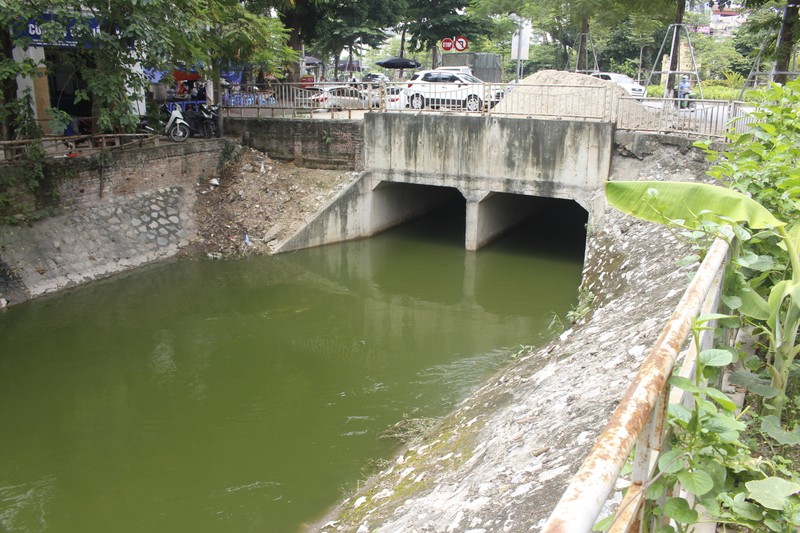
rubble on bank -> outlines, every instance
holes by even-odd
[[[241,148],[233,159],[224,165],[219,178],[196,184],[196,196],[197,238],[184,250],[184,254],[201,254],[211,258],[221,258],[273,252],[281,242],[295,233],[322,207],[358,175],[349,171],[300,168],[289,162],[272,159],[266,154],[249,148]]]

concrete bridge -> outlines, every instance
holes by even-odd
[[[594,202],[603,195],[597,193],[608,177],[613,143],[613,126],[609,123],[544,120],[484,116],[370,113],[364,117],[364,170],[357,181],[315,217],[306,227],[284,242],[276,251],[282,252],[370,236],[417,217],[455,199],[466,201],[465,246],[467,250],[477,250],[534,212],[544,197],[578,202],[592,216]]]

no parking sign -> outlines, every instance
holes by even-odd
[[[462,36],[450,38],[444,38],[441,43],[442,50],[446,52],[454,49],[459,52],[465,51],[468,47],[469,43],[466,37]]]

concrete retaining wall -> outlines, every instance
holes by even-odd
[[[359,120],[324,120],[232,117],[225,119],[225,129],[227,134],[240,136],[244,145],[265,152],[274,159],[293,161],[299,166],[324,169],[362,170],[364,166],[363,154],[364,144],[364,122]]]
[[[448,116],[373,113],[364,117],[369,141],[365,154],[365,170],[384,175],[387,180],[456,187],[465,192],[503,192],[575,200],[587,207],[590,196],[608,177],[613,136],[613,126],[608,123],[536,120],[512,118],[456,115]]]

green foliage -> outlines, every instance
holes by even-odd
[[[724,303],[737,318],[712,317],[730,326],[747,325],[756,337],[762,357],[744,360],[745,370],[732,373],[730,383],[749,388],[751,401],[756,398],[761,406],[761,415],[737,416],[734,405],[726,396],[706,383],[707,378],[716,378],[722,368],[739,357],[725,347],[701,351],[693,380],[673,376],[669,383],[692,394],[691,409],[680,405],[670,406],[669,421],[674,433],[673,450],[664,455],[659,463],[660,473],[647,490],[654,516],[667,516],[677,521],[680,530],[697,520],[692,503],[668,500],[663,506],[654,501],[679,482],[715,520],[757,530],[794,531],[800,524],[800,483],[796,467],[780,455],[780,450],[800,445],[800,428],[795,421],[800,397],[791,398],[793,369],[798,352],[797,337],[800,330],[800,257],[797,252],[800,230],[796,216],[800,191],[796,167],[800,146],[800,120],[796,114],[799,84],[788,84],[784,87],[773,86],[759,96],[759,106],[746,132],[732,136],[729,150],[721,154],[702,145],[716,164],[708,173],[729,185],[734,190],[692,183],[609,183],[607,189],[610,204],[646,220],[672,225],[699,242],[703,234],[722,235],[733,243],[731,263],[726,273]],[[693,328],[697,345],[697,333],[711,318],[699,317]],[[769,458],[757,457],[764,446],[773,451]],[[795,422],[782,420],[787,404]]]
[[[226,139],[224,139],[223,147],[220,153],[218,163],[218,167],[221,168],[227,163],[237,160],[241,153],[237,148],[237,145],[233,143]]]
[[[730,146],[724,153],[708,150],[707,145],[703,145],[709,157],[715,164],[708,174],[732,188],[748,195],[784,220],[794,220],[800,204],[800,187],[798,183],[800,172],[796,162],[800,159],[800,120],[796,111],[800,108],[800,79],[781,86],[772,83],[766,90],[752,92],[757,106],[752,115],[756,119],[744,133],[729,135]]]
[[[566,317],[569,322],[573,324],[584,318],[588,314],[595,299],[595,295],[587,289],[581,287],[579,294],[578,303],[568,311]]]
[[[753,228],[767,228],[785,225],[758,203],[738,192],[710,185],[699,183],[636,181],[638,182],[615,182],[606,183],[606,197],[613,206],[638,218],[664,224],[676,223],[693,228],[698,228],[708,221],[720,223],[735,222],[746,222]]]
[[[692,329],[695,348],[700,352],[693,379],[674,376],[669,380],[672,386],[691,394],[690,409],[679,403],[670,406],[668,420],[672,433],[671,449],[660,456],[658,463],[658,474],[646,488],[647,508],[651,517],[667,517],[675,521],[678,531],[686,531],[688,526],[702,520],[697,506],[701,505],[714,521],[757,529],[765,523],[770,531],[788,531],[800,524],[800,485],[797,473],[784,467],[784,458],[755,458],[745,442],[747,425],[743,416],[737,413],[737,407],[723,392],[707,384],[709,377],[716,379],[720,369],[733,361],[734,353],[729,350],[700,350],[700,332],[709,328],[713,321],[723,319],[723,315],[708,315],[695,318]],[[661,503],[664,494],[673,494],[677,484],[691,496],[691,500],[681,497],[669,497]]]
[[[7,54],[14,45],[25,51],[32,43],[22,36],[20,22],[39,19],[44,12],[52,14],[51,21],[39,23],[43,42],[57,42],[63,39],[67,24],[71,24],[71,35],[85,45],[59,53],[60,66],[71,69],[82,85],[75,94],[75,103],[90,101],[99,131],[132,131],[139,123],[133,114],[134,100],[147,91],[150,83],[142,71],[142,67],[165,71],[184,65],[191,65],[208,77],[218,76],[222,67],[261,66],[279,70],[296,55],[285,45],[287,37],[280,22],[268,13],[260,14],[247,10],[244,4],[235,0],[211,0],[204,2],[189,0],[73,0],[10,2],[1,0],[0,27],[12,37],[0,46],[0,84],[8,95],[8,84],[15,84],[17,76],[33,76],[39,68],[52,66],[27,60],[17,63]],[[5,101],[0,96],[0,118],[8,131],[15,112],[14,103]],[[93,28],[92,21],[99,21],[99,27]]]

